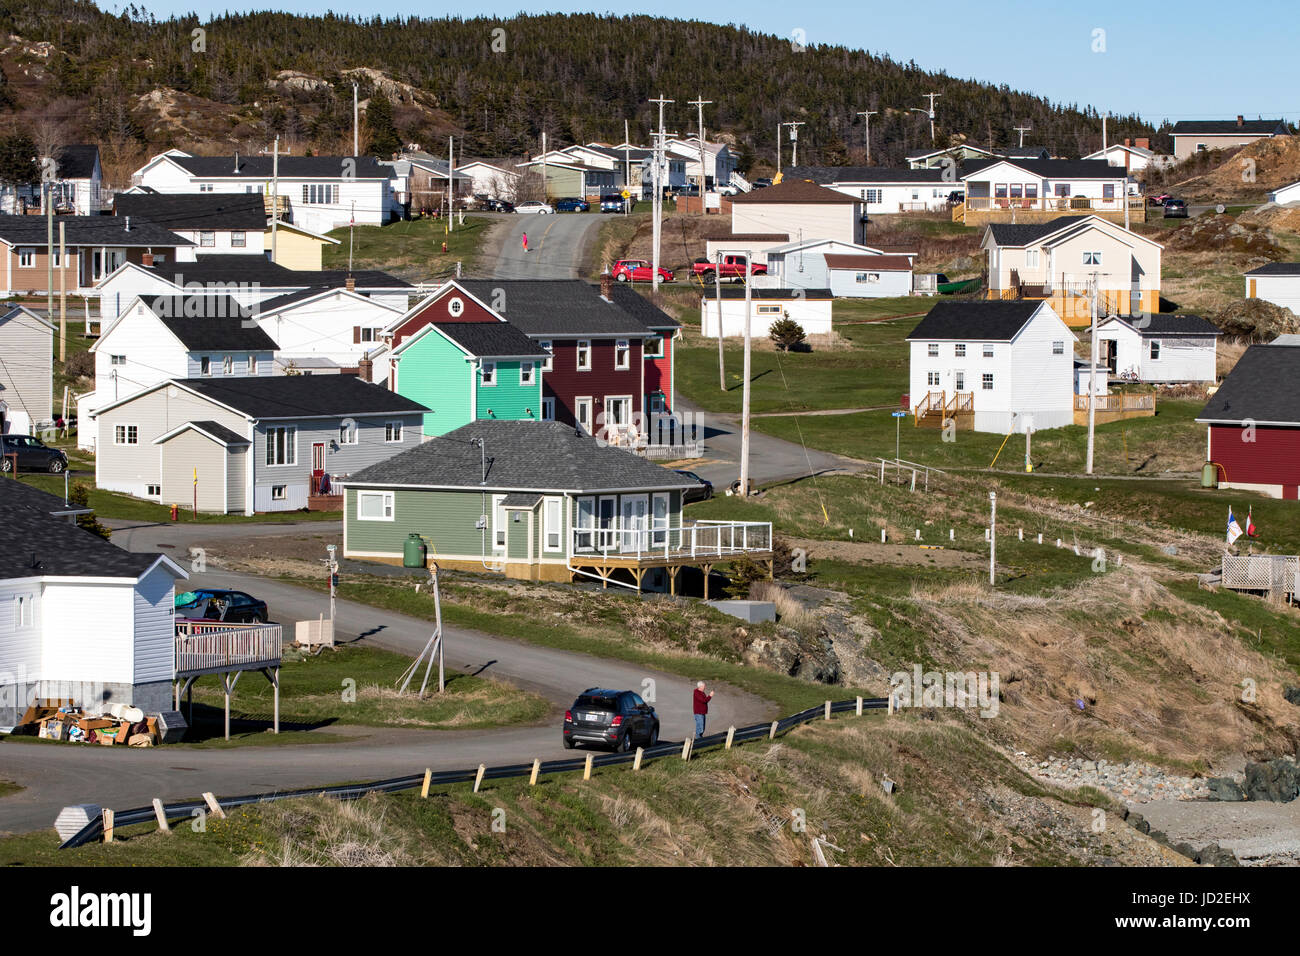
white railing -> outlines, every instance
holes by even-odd
[[[214,670],[226,667],[237,669],[247,668],[251,665],[278,666],[282,656],[283,630],[280,624],[244,625],[220,622],[176,621],[174,670],[177,675],[197,671]]]
[[[1224,554],[1222,583],[1224,587],[1237,590],[1266,591],[1293,594],[1300,593],[1300,557],[1280,555],[1249,555],[1237,556]]]
[[[772,526],[770,522],[748,522],[700,520],[680,527],[640,528],[573,528],[571,534],[570,559],[579,559],[600,557],[643,560],[674,560],[714,558],[772,551]]]

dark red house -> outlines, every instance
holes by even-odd
[[[1207,458],[1218,465],[1219,487],[1254,491],[1284,499],[1300,499],[1300,346],[1256,345],[1248,349],[1196,419],[1208,425]]]

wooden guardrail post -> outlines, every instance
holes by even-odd
[[[778,721],[774,720],[772,723],[770,728],[769,739],[774,739],[778,728]]]
[[[201,795],[213,814],[220,819],[225,819],[227,816],[212,792],[205,792]]]
[[[862,716],[863,714],[864,700],[862,696],[858,696],[856,699],[856,716]]]
[[[731,750],[736,729],[733,724],[728,730],[725,746],[725,750]]]
[[[152,803],[153,807],[160,831],[165,832],[170,832],[170,828],[162,802],[159,798],[153,798]]]
[[[633,765],[633,771],[640,771],[644,752],[644,748],[638,747],[636,750]]]
[[[831,719],[832,702],[829,699],[825,701],[824,715],[824,719],[828,721]]]
[[[693,740],[689,736],[683,741],[682,758],[684,761],[689,760],[691,753]]]
[[[540,758],[535,758],[532,767],[529,783],[530,786],[536,786],[541,764]]]
[[[114,830],[114,811],[106,808],[102,811],[104,843],[112,843]]]
[[[593,754],[589,753],[586,756],[583,777],[584,781],[590,780],[593,764]]]
[[[891,686],[887,699],[887,712],[889,715],[893,715],[895,710],[894,695],[894,690]]]
[[[431,768],[426,768],[421,790],[421,799],[427,799],[428,797],[431,780]]]
[[[473,792],[475,793],[479,792],[486,768],[484,764],[480,764],[477,771],[473,788]]]

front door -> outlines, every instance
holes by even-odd
[[[312,443],[312,472],[311,485],[313,494],[320,494],[321,481],[325,473],[325,463],[326,451],[324,442]]]
[[[955,371],[955,379],[954,384],[956,393],[960,393],[965,391],[965,380],[964,371]]]
[[[1111,339],[1105,341],[1106,350],[1106,355],[1105,360],[1109,373],[1113,375],[1117,374],[1117,340]]]
[[[580,431],[584,434],[591,434],[592,418],[592,399],[588,397],[575,398],[575,415],[576,423]]]
[[[622,550],[639,552],[648,549],[648,501],[645,495],[640,496],[623,496],[622,501]]]

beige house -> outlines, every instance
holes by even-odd
[[[832,239],[847,243],[860,244],[864,242],[866,228],[864,203],[861,199],[803,180],[787,180],[778,184],[735,196],[731,201],[731,231],[732,235],[781,234],[788,237],[785,241],[799,241],[811,239]]]
[[[329,245],[339,245],[340,241],[329,236],[316,233],[302,227],[281,221],[276,223],[273,262],[288,269],[318,271],[323,269],[323,248]],[[272,249],[272,229],[268,224],[264,236],[264,245],[268,252]]]
[[[1289,130],[1284,120],[1246,120],[1239,114],[1235,120],[1215,120],[1181,121],[1175,124],[1172,130],[1174,142],[1174,156],[1179,162],[1199,152],[1247,145],[1260,139],[1289,134]]]
[[[1162,245],[1097,215],[1059,217],[1048,222],[1027,224],[991,223],[986,227],[981,245],[987,256],[987,298],[1005,300],[1030,299],[1050,300],[1054,310],[1068,325],[1079,327],[1090,322],[1089,290],[1096,277],[1098,312],[1100,316],[1159,312]]]

